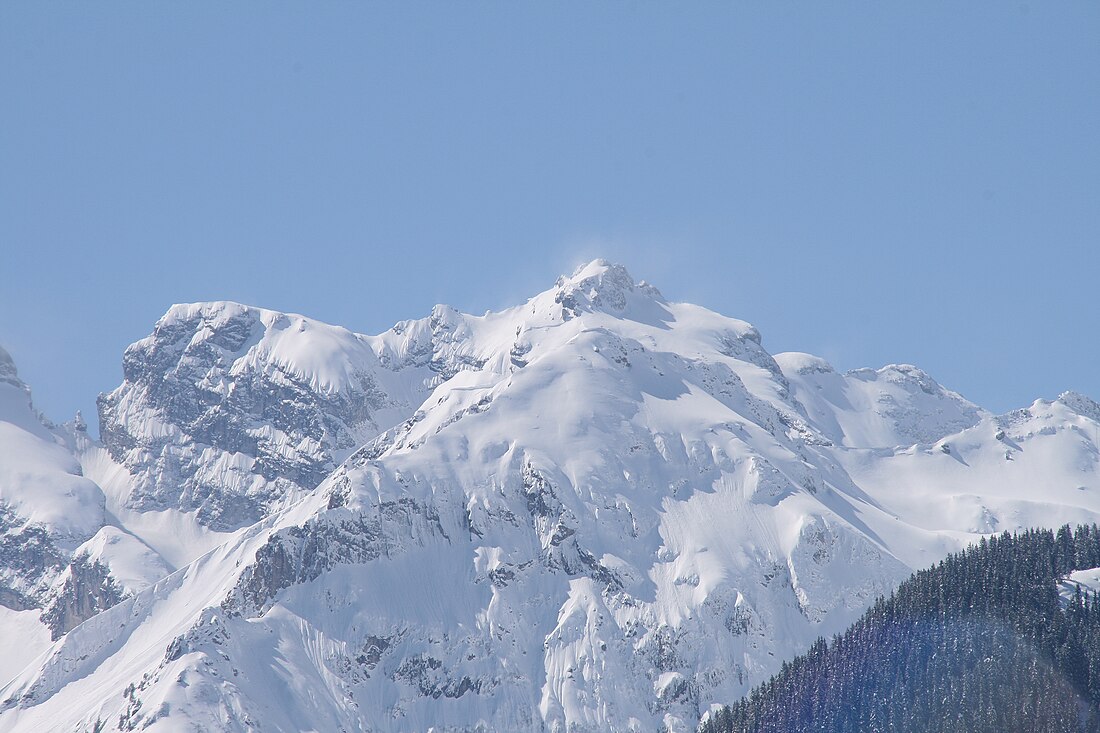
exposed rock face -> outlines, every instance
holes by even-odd
[[[101,438],[111,456],[133,475],[126,507],[140,511],[178,510],[194,513],[199,522],[215,530],[230,531],[251,524],[317,486],[346,456],[385,429],[409,418],[433,388],[461,372],[485,367],[473,343],[469,318],[446,306],[436,306],[427,318],[401,322],[381,336],[368,337],[299,316],[223,302],[173,306],[157,324],[152,334],[128,348],[123,358],[124,383],[99,399]]]
[[[124,384],[99,400],[101,438],[115,460],[128,467],[135,479],[128,505],[137,510],[177,509],[196,512],[200,521],[216,529],[234,529],[256,521],[274,506],[316,486],[335,466],[336,460],[378,430],[374,414],[392,405],[371,374],[378,367],[371,351],[352,333],[297,317],[225,303],[175,307],[161,320],[151,336],[128,348],[124,357]],[[348,362],[338,381],[326,382],[318,373],[301,370],[286,354],[297,350],[316,350],[306,358]]]
[[[279,592],[286,588],[311,581],[339,564],[361,564],[394,554],[409,543],[422,544],[429,537],[446,536],[434,509],[406,497],[373,505],[373,511],[347,516],[328,516],[300,527],[291,527],[275,534],[256,552],[255,563],[246,569],[233,593],[223,605],[228,611],[251,616],[263,614]]]
[[[17,370],[14,361],[8,352],[0,346],[0,382],[14,386],[25,391],[26,387],[19,378]]]
[[[55,592],[49,605],[42,614],[42,620],[49,627],[53,640],[57,639],[89,618],[119,603],[124,597],[124,591],[111,576],[109,568],[97,560],[92,560],[86,555],[78,555],[70,561],[64,578],[59,589]]]
[[[45,527],[28,523],[8,507],[0,506],[0,604],[14,610],[23,610],[40,607],[42,601],[65,568],[67,559],[64,553],[56,547]]]

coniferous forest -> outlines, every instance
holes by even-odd
[[[828,643],[820,638],[806,654],[784,665],[781,672],[740,701],[709,716],[700,726],[701,733],[889,732],[906,733],[971,733],[986,732],[1071,733],[1100,731],[1100,602],[1096,594],[1074,590],[1068,600],[1059,594],[1059,580],[1071,571],[1100,567],[1100,531],[1095,524],[1072,529],[1067,525],[1056,531],[1034,530],[991,537],[911,577],[888,598],[881,598],[854,626]]]

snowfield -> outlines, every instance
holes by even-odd
[[[379,336],[365,336],[299,316],[222,302],[175,306],[124,357],[124,383],[100,400],[101,444],[91,440],[78,423],[55,427],[36,414],[10,360],[0,351],[0,561],[1,731],[653,731],[691,731],[710,706],[734,700],[820,636],[839,632],[910,574],[985,534],[1017,528],[1100,521],[1100,404],[1072,392],[1002,416],[992,415],[909,364],[841,373],[807,353],[768,354],[753,326],[694,305],[670,302],[619,266],[597,259],[516,308],[474,317],[442,305]]]

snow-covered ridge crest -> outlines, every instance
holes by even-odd
[[[882,448],[919,443],[931,443],[945,436],[978,424],[988,413],[955,392],[942,386],[923,370],[908,364],[892,364],[876,369],[856,369],[840,375],[822,358],[800,353],[783,353],[775,357],[791,385],[793,397],[805,410],[812,422],[822,428],[831,439],[847,447]]]
[[[30,389],[20,378],[14,363],[7,351],[0,347],[0,525],[10,533],[35,528],[45,533],[51,543],[60,543],[68,551],[89,538],[102,524],[103,497],[98,487],[83,476],[80,464],[69,450],[62,435],[34,409]]]
[[[235,357],[230,377],[258,367],[278,369],[323,395],[353,389],[365,365],[370,366],[374,353],[366,337],[339,326],[334,326],[293,313],[284,313],[227,301],[214,301],[174,305],[158,320],[152,335],[134,344],[130,349],[145,351],[156,347],[164,332],[187,331],[191,338],[182,351],[195,351],[207,340]]]
[[[16,365],[10,354],[0,345],[0,420],[17,425],[22,429],[47,440],[52,439],[45,422],[33,407],[30,388],[20,378]]]
[[[159,557],[131,535],[109,525],[102,488],[86,476],[75,450],[89,441],[80,418],[62,427],[43,419],[34,408],[29,387],[22,382],[8,353],[0,348],[0,650],[0,677],[8,678],[50,643],[83,621],[163,576],[168,570]]]
[[[0,346],[0,381],[17,386],[23,386],[22,382],[19,378],[15,364],[9,353]]]
[[[1073,391],[1066,391],[1059,396],[1057,401],[1083,417],[1089,418],[1091,420],[1100,423],[1100,404],[1087,396]]]
[[[588,311],[607,309],[616,316],[657,323],[673,318],[656,289],[635,282],[623,267],[599,261],[579,269],[527,305],[477,318],[440,305],[426,318],[401,322],[380,336],[367,336],[301,316],[224,301],[175,305],[158,321],[151,335],[128,347],[124,356],[124,384],[100,400],[101,437],[111,456],[134,476],[123,505],[137,511],[183,510],[214,529],[233,531],[308,492],[351,451],[387,429],[409,419],[434,389],[460,372],[484,370],[499,377],[522,362],[530,344],[525,332]]]

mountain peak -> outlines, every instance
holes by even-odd
[[[1061,403],[1074,412],[1084,417],[1100,422],[1100,405],[1088,396],[1072,391],[1066,391],[1058,397],[1057,402]]]
[[[571,275],[559,277],[557,285],[561,286],[567,282],[580,282],[594,278],[601,278],[609,273],[614,277],[624,279],[633,285],[633,279],[624,266],[602,258],[597,258],[576,267]]]
[[[0,345],[0,383],[5,383],[23,388],[23,383],[19,377],[14,361],[8,352]]]
[[[12,357],[4,348],[0,346],[0,422],[10,422],[42,439],[53,440],[48,435],[46,422],[33,406],[30,387],[19,377],[17,368]],[[3,490],[0,488],[0,504],[3,499]]]
[[[553,290],[554,302],[561,306],[563,318],[568,319],[583,313],[598,310],[622,315],[631,309],[632,301],[665,302],[663,297],[656,288],[642,281],[636,282],[624,266],[599,258],[577,267],[572,275],[559,277]]]

